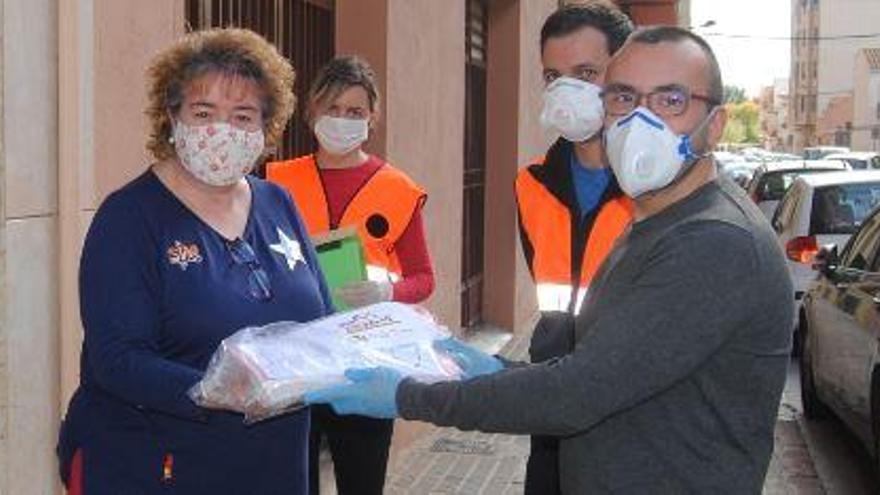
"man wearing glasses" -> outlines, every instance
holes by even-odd
[[[622,189],[634,198],[635,221],[595,276],[576,322],[576,346],[570,355],[545,363],[528,365],[505,364],[469,348],[457,348],[457,359],[472,377],[463,381],[422,384],[383,368],[351,372],[352,384],[310,394],[307,400],[330,403],[340,412],[404,417],[467,430],[560,435],[560,483],[563,493],[760,493],[773,446],[773,431],[787,367],[792,313],[791,286],[780,247],[762,215],[735,184],[719,177],[708,153],[721,137],[727,116],[720,104],[722,86],[717,62],[706,41],[681,28],[658,27],[636,32],[608,67],[603,98],[607,110],[605,140],[608,158]]]

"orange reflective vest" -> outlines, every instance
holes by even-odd
[[[619,237],[630,224],[633,214],[632,202],[627,196],[619,195],[608,198],[599,207],[591,227],[584,233],[587,237],[578,276],[573,267],[572,256],[574,246],[572,236],[573,226],[572,211],[540,182],[527,167],[519,171],[515,185],[521,226],[531,245],[533,253],[530,269],[536,284],[540,311],[578,311],[589,283]],[[579,276],[579,284],[576,292],[573,286]],[[573,306],[571,297],[577,297]]]
[[[370,279],[390,278],[395,280],[401,276],[400,264],[394,248],[397,242],[427,197],[425,192],[403,173],[388,164],[384,165],[360,187],[346,207],[337,225],[331,225],[326,195],[314,155],[308,155],[292,160],[268,163],[267,168],[267,179],[285,188],[294,200],[305,222],[310,236],[342,227],[354,226],[363,244]]]

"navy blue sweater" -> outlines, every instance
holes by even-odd
[[[198,408],[185,394],[201,377],[220,341],[241,328],[283,320],[308,321],[332,312],[329,296],[305,229],[290,198],[280,188],[257,179],[248,178],[253,194],[250,215],[242,238],[250,244],[271,285],[271,299],[263,300],[254,293],[251,268],[234,260],[226,239],[198,218],[166,188],[150,170],[107,198],[96,214],[85,242],[80,269],[81,314],[85,333],[81,363],[81,383],[69,407],[59,445],[62,466],[77,447],[83,452],[85,494],[199,493],[222,494],[306,494],[308,414],[302,411],[245,427],[241,415]]]

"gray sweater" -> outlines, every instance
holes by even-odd
[[[576,324],[577,344],[572,354],[546,363],[520,366],[467,381],[425,385],[406,379],[397,390],[397,404],[402,417],[468,430],[561,436],[560,471],[562,489],[565,494],[602,493],[760,493],[773,445],[774,424],[786,374],[792,332],[793,290],[778,242],[761,214],[737,186],[723,179],[707,184],[682,201],[635,225],[620,241],[595,278]]]

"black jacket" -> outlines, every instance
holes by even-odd
[[[534,331],[529,351],[533,362],[538,362],[565,354],[573,348],[573,318],[577,301],[576,294],[580,284],[581,268],[589,234],[598,215],[605,203],[620,196],[622,193],[614,177],[596,207],[582,217],[576,193],[570,165],[571,154],[574,153],[574,144],[560,137],[549,149],[543,163],[534,163],[520,173],[528,173],[569,210],[571,245],[558,248],[570,250],[572,298],[568,310],[564,312],[542,312],[541,317]],[[534,280],[533,260],[534,256],[534,248],[522,223],[521,204],[518,197],[518,220],[521,245],[531,274]]]

